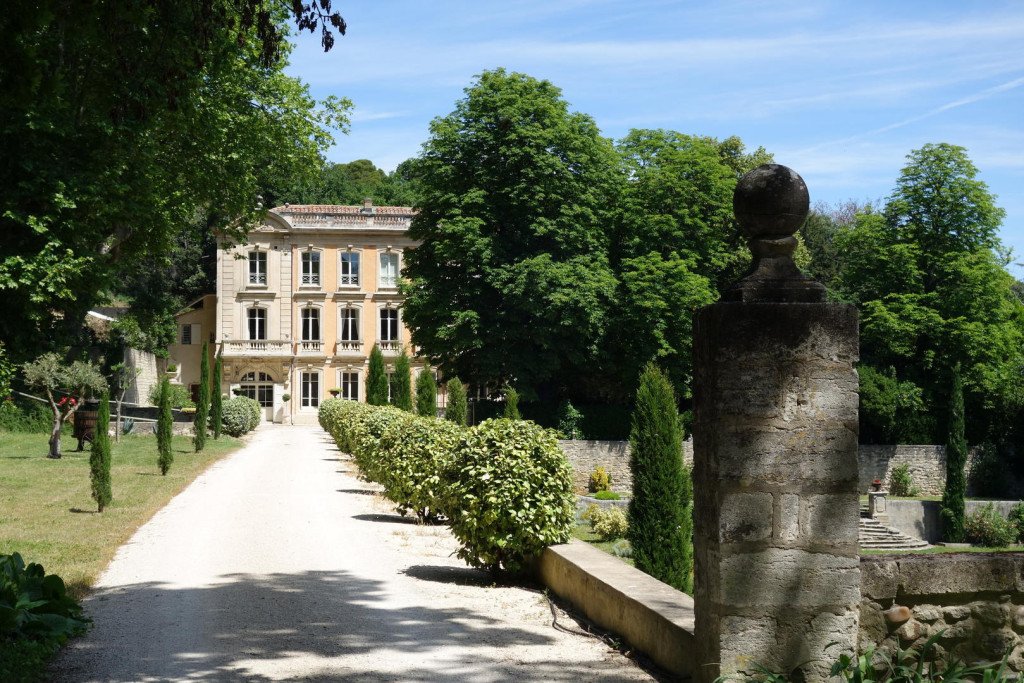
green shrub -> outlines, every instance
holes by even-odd
[[[603,508],[595,504],[591,504],[583,514],[582,517],[589,522],[595,534],[599,536],[602,541],[609,541],[622,538],[626,535],[628,527],[628,519],[620,507]]]
[[[262,415],[262,409],[258,402],[248,397],[238,396],[224,402],[222,406],[222,428],[224,433],[234,437],[242,436],[256,427],[260,422]]]
[[[566,400],[559,406],[557,429],[564,438],[572,440],[584,438],[581,426],[583,418],[583,414],[573,406],[571,402]]]
[[[1002,517],[995,508],[994,504],[990,503],[966,517],[964,524],[964,537],[967,542],[980,546],[997,548],[1009,546],[1016,542],[1018,533],[1015,523]]]
[[[171,391],[169,381],[165,378],[159,382],[158,406],[159,410],[157,427],[158,467],[162,475],[166,475],[173,462],[172,440],[173,430],[173,420],[171,412],[171,403],[170,399]]]
[[[1018,502],[1011,510],[1007,518],[1014,526],[1016,530],[1018,543],[1024,542],[1024,502]]]
[[[404,348],[395,362],[394,370],[392,398],[391,403],[400,409],[412,413],[414,409],[411,380],[411,367],[409,357]]]
[[[428,368],[424,368],[417,377],[416,386],[416,411],[418,415],[426,417],[436,417],[437,413],[437,388],[433,373]]]
[[[946,448],[946,483],[941,505],[941,514],[944,540],[951,542],[959,542],[965,539],[965,511],[966,479],[964,470],[967,460],[967,446],[965,434],[964,398],[961,372],[958,364],[953,371],[952,384],[949,402],[949,421]]]
[[[508,388],[505,392],[504,396],[505,400],[505,404],[502,418],[514,420],[522,419],[518,408],[519,396],[518,392],[512,388]]]
[[[472,566],[495,571],[503,569],[513,572],[521,570],[528,559],[537,556],[547,545],[568,542],[574,524],[574,497],[570,467],[556,440],[556,434],[527,421],[499,419],[486,421],[462,434],[455,454],[445,475],[452,532],[462,545],[457,554]]]
[[[918,495],[919,491],[914,485],[910,471],[909,464],[904,462],[894,466],[890,475],[890,482],[889,491],[892,496],[914,496]]]
[[[221,392],[222,376],[222,359],[220,353],[216,357],[210,389],[210,426],[214,439],[218,439],[222,432],[223,397]]]
[[[621,498],[620,494],[614,491],[608,490],[599,491],[594,494],[594,498],[601,500],[620,500]]]
[[[653,364],[648,364],[641,376],[633,418],[633,426],[630,438],[630,465],[634,490],[629,505],[629,537],[633,550],[633,558],[638,569],[682,591],[692,591],[691,571],[693,566],[692,528],[692,482],[681,456],[681,436],[676,403],[672,387],[666,375]]]
[[[80,605],[68,595],[65,584],[59,576],[46,573],[41,565],[34,563],[26,565],[19,553],[0,555],[0,643],[19,640],[64,643],[67,638],[84,632],[90,622],[83,614]]]
[[[461,381],[457,378],[451,378],[446,384],[446,402],[445,419],[458,425],[467,426],[467,396],[465,388]]]
[[[385,370],[383,355],[378,345],[374,344],[370,354],[366,381],[366,404],[382,406],[388,404],[388,380]]]
[[[112,501],[111,478],[111,448],[109,434],[110,411],[108,393],[104,392],[101,396],[89,460],[92,497],[97,502],[98,512],[103,512],[104,508]]]
[[[52,411],[46,403],[28,399],[14,398],[9,397],[0,401],[0,430],[15,432],[38,433],[49,433],[52,427],[53,419]]]
[[[210,402],[210,376],[209,359],[206,341],[202,343],[201,356],[200,382],[196,407],[196,412],[193,424],[194,428],[193,444],[195,452],[204,450],[207,437]]]
[[[613,544],[611,551],[613,555],[622,558],[632,558],[632,547],[627,539],[621,539]]]
[[[195,409],[196,405],[192,400],[189,388],[185,385],[169,383],[169,397],[170,407],[176,409]],[[165,378],[153,385],[148,396],[149,402],[153,405],[159,406],[160,402],[160,387]]]
[[[381,462],[387,464],[378,469],[386,496],[397,504],[399,512],[404,515],[411,509],[420,520],[437,520],[449,514],[444,508],[446,498],[441,474],[450,467],[449,461],[452,457],[462,431],[459,427],[449,422],[431,418],[411,417],[405,420],[395,419],[385,430],[378,445]]]
[[[594,493],[610,490],[611,480],[611,476],[603,466],[597,466],[589,476],[588,491]]]

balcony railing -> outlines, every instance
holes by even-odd
[[[290,356],[292,351],[290,342],[282,340],[229,340],[224,342],[223,349],[225,355],[258,356]]]
[[[248,284],[253,285],[258,285],[265,286],[267,283],[267,276],[265,272],[250,272],[248,278]]]
[[[401,349],[401,342],[398,340],[379,340],[378,343],[382,352],[393,352],[398,353]]]
[[[379,287],[382,289],[396,289],[398,285],[398,278],[395,276],[390,276],[382,275],[379,279]]]
[[[344,274],[339,276],[339,286],[344,287],[351,287],[359,285],[359,274],[349,275]]]
[[[362,353],[363,343],[361,340],[337,340],[336,353],[340,354],[345,353]]]
[[[323,342],[319,340],[302,340],[297,343],[298,355],[323,355]]]

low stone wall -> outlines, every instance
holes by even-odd
[[[888,518],[887,526],[893,527],[903,533],[926,541],[930,543],[935,543],[942,540],[942,532],[940,512],[941,504],[937,501],[899,500],[891,498],[887,500],[886,511]],[[1019,501],[966,501],[965,508],[968,515],[991,503],[1002,516],[1007,517],[1011,509]]]
[[[571,604],[597,625],[618,635],[632,648],[644,653],[658,665],[676,676],[691,677],[697,669],[693,606],[691,597],[653,578],[616,558],[583,542],[573,541],[568,544],[552,546],[546,549],[539,559],[536,569],[539,579],[557,595]]]
[[[913,483],[923,496],[942,495],[945,484],[945,447],[936,445],[860,445],[858,449],[859,490],[867,491],[875,478],[882,480],[884,489],[890,486],[892,469],[899,464],[907,462]],[[612,490],[629,495],[632,483],[629,467],[629,442],[622,441],[560,440],[559,444],[573,468],[575,485],[578,492],[586,491],[590,474],[598,466],[603,466],[612,478]],[[692,468],[693,460],[692,440],[683,443],[683,458],[685,463]]]
[[[953,655],[967,662],[997,661],[1010,652],[1009,665],[1016,672],[1024,671],[1024,563],[1024,553],[957,553],[913,556],[875,556],[861,558],[861,583],[860,650],[872,644],[891,654],[898,648],[920,647],[926,639],[941,631],[937,652],[943,658]]]

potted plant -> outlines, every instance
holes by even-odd
[[[871,486],[873,491],[880,491],[882,486],[882,481],[876,478],[871,482]]]
[[[291,397],[289,393],[284,393],[281,398],[283,402],[287,403],[290,399]]]
[[[169,363],[166,368],[166,373],[169,375],[176,375],[178,367],[175,363]]]
[[[328,390],[332,397],[337,398],[341,392],[340,388],[331,388]]]

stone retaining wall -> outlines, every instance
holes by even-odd
[[[860,650],[872,644],[891,654],[899,648],[919,647],[930,637],[941,631],[937,652],[943,658],[953,655],[965,661],[998,661],[1009,651],[1009,666],[1016,672],[1024,671],[1024,553],[956,553],[910,556],[875,556],[861,558],[861,579]]]
[[[907,463],[914,485],[919,489],[919,496],[942,495],[945,484],[945,447],[936,445],[860,445],[858,449],[859,490],[867,491],[874,479],[881,479],[885,488],[889,487],[893,468],[900,463]],[[573,468],[575,485],[578,492],[586,492],[590,474],[598,466],[603,466],[612,478],[612,490],[627,495],[631,492],[631,477],[629,469],[629,442],[625,441],[562,440],[558,441]],[[687,465],[692,467],[693,459],[692,440],[683,443],[683,458]]]
[[[887,502],[886,514],[888,518],[886,525],[894,528],[907,535],[924,540],[929,543],[936,543],[942,540],[942,530],[940,513],[941,503],[936,501],[902,500],[889,498]],[[970,500],[965,503],[966,514],[969,515],[991,503],[1004,518],[1019,501],[1014,500],[1002,501]]]

